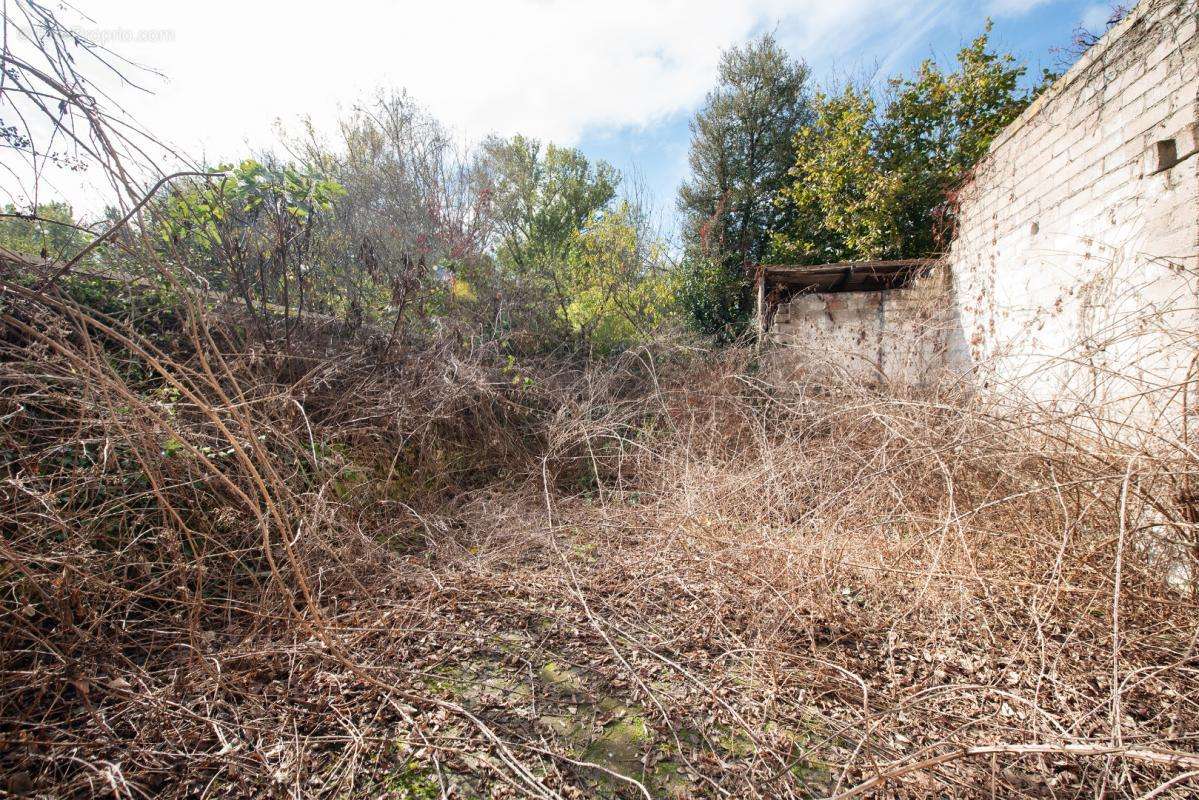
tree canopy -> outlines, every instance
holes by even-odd
[[[682,218],[685,257],[681,300],[700,330],[728,337],[734,335],[744,326],[750,311],[750,281],[745,268],[763,259],[769,251],[772,232],[782,226],[790,209],[774,201],[794,160],[794,137],[811,121],[806,90],[809,72],[805,64],[790,57],[769,34],[727,51],[721,57],[717,85],[691,123],[690,178],[680,189],[678,203]]]
[[[659,314],[665,298],[662,288],[661,247],[649,236],[641,214],[628,201],[616,202],[621,175],[605,161],[591,162],[582,152],[517,135],[510,139],[492,138],[484,144],[485,175],[496,227],[495,257],[501,273],[520,282],[520,290],[533,298],[525,308],[531,312],[541,311],[540,324],[585,347],[610,349],[637,337],[640,327]]]
[[[795,136],[795,157],[786,186],[775,199],[787,221],[772,234],[771,260],[810,263],[850,259],[916,257],[934,254],[946,245],[954,211],[948,196],[968,171],[986,152],[993,138],[1015,119],[1052,76],[1045,74],[1040,85],[1027,90],[1019,86],[1027,68],[1009,54],[997,52],[989,44],[989,21],[981,34],[958,53],[954,70],[947,72],[930,59],[922,63],[913,77],[889,79],[883,102],[877,101],[867,87],[848,85],[838,92],[820,93],[813,99],[814,121]]]

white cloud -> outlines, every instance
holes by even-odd
[[[467,139],[518,132],[572,144],[588,129],[648,126],[697,105],[712,85],[721,49],[760,30],[774,30],[792,53],[816,62],[851,53],[865,41],[892,40],[888,53],[910,46],[935,18],[919,0],[903,0],[882,4],[866,0],[657,0],[608,0],[602,3],[563,0],[449,0],[408,2],[278,3],[220,0],[198,3],[164,3],[159,0],[132,0],[83,8],[94,21],[81,23],[123,55],[165,73],[167,80],[146,79],[154,94],[128,98],[127,108],[144,127],[185,151],[212,161],[238,157],[276,142],[275,120],[294,126],[302,115],[311,115],[318,128],[330,129],[340,112],[382,87],[404,88]],[[1007,5],[1034,0],[1000,0]]]
[[[244,136],[257,143],[269,138],[272,120],[312,113],[319,121],[382,85],[404,87],[469,136],[519,130],[572,142],[588,125],[642,124],[696,104],[711,84],[720,50],[760,29],[778,27],[796,53],[817,56],[834,48],[842,51],[875,27],[905,20],[914,0],[888,4],[882,14],[866,0],[831,3],[820,0],[745,0],[737,4],[714,0],[609,0],[605,3],[523,0],[515,2],[368,2],[308,5],[247,2],[163,3],[158,0],[135,0],[88,10],[100,30],[167,31],[167,41],[114,41],[113,48],[170,76],[156,87],[154,96],[130,104],[143,123],[192,149],[200,143],[222,150],[240,145]]]

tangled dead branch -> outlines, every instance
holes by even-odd
[[[1197,772],[1199,636],[1192,450],[1186,433],[1158,427],[1132,444],[1102,437],[1103,406],[1076,413],[990,407],[950,386],[890,396],[867,384],[803,376],[785,391],[762,380],[749,353],[664,341],[600,362],[522,353],[500,336],[473,338],[442,330],[382,333],[310,314],[295,322],[285,346],[254,336],[254,325],[131,240],[138,275],[82,275],[14,258],[0,262],[0,772],[9,795],[153,797],[968,797],[1187,797]]]
[[[736,350],[718,356],[662,347],[581,369],[566,362],[521,365],[537,379],[513,384],[501,354],[432,339],[383,369],[372,333],[336,340],[317,322],[296,353],[264,355],[230,323],[186,303],[149,313],[149,294],[106,316],[57,291],[43,296],[5,279],[5,529],[3,722],[10,784],[58,794],[369,795],[383,791],[556,797],[584,792],[754,796],[983,794],[1082,796],[1101,784],[1118,796],[1184,796],[1194,761],[1195,594],[1163,578],[1193,529],[1178,490],[1191,468],[1185,453],[1096,451],[1064,422],[992,414],[950,394],[888,399],[865,387],[804,385],[803,394],[781,394],[753,378]]]

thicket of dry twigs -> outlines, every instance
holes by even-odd
[[[1144,437],[1104,438],[1106,408],[998,410],[950,385],[899,393],[811,374],[782,388],[760,377],[751,351],[667,340],[602,361],[522,353],[502,337],[438,328],[382,332],[310,314],[274,341],[137,241],[137,212],[148,190],[129,179],[103,114],[61,54],[65,33],[48,27],[42,50],[61,71],[14,62],[4,89],[38,103],[57,91],[78,114],[69,134],[93,145],[128,195],[125,220],[94,246],[122,252],[120,273],[84,276],[78,265],[0,254],[0,790],[14,796],[221,797],[1188,797],[1199,779],[1194,458],[1186,432],[1166,425]],[[1175,384],[1143,390],[1180,395]]]
[[[1195,778],[1197,601],[1193,585],[1170,585],[1168,567],[1194,558],[1189,449],[1127,452],[1062,418],[994,413],[950,391],[903,397],[813,380],[784,393],[753,377],[747,352],[708,353],[663,343],[603,364],[504,359],[494,347],[430,340],[384,351],[383,340],[314,322],[296,351],[274,354],[185,292],[168,301],[131,290],[109,315],[9,274],[4,278],[3,397],[3,685],[0,700],[8,791],[60,796],[378,796],[588,796],[593,793],[716,796],[1186,796]]]

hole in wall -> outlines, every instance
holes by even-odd
[[[1038,234],[1040,229],[1039,226],[1039,222],[1035,221],[1031,223],[1030,230],[1030,234],[1034,236]]]
[[[1154,171],[1159,172],[1170,169],[1178,163],[1178,157],[1177,142],[1174,138],[1157,141],[1154,146]]]

